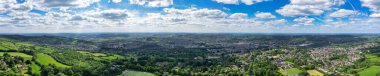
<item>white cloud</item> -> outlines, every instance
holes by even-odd
[[[219,3],[230,4],[239,4],[240,2],[245,4],[246,5],[250,5],[261,2],[268,1],[272,1],[270,0],[213,0]]]
[[[370,17],[380,17],[379,15],[380,11],[380,1],[378,0],[359,0],[362,2],[362,6],[364,6],[370,8],[371,11],[373,12],[371,16],[370,14]]]
[[[1,0],[0,3],[0,14],[3,13],[24,13],[30,11],[32,8],[32,6],[30,2],[18,3],[17,4],[16,0]]]
[[[277,17],[268,12],[259,12],[255,14],[255,17],[258,18],[266,19],[269,18],[275,18]]]
[[[298,24],[307,25],[313,25],[313,22],[316,20],[314,18],[300,17],[295,19],[292,21],[299,22]]]
[[[352,15],[353,15],[358,12],[356,11],[343,9],[339,9],[339,10],[334,12],[328,15],[331,17],[346,17]]]
[[[118,3],[122,2],[122,0],[110,0],[111,2]]]
[[[220,10],[214,9],[206,9],[208,8],[200,9],[195,8],[185,9],[178,9],[170,8],[166,8],[165,7],[164,12],[174,15],[177,15],[190,16],[194,18],[224,18],[229,14],[227,14],[224,12]]]
[[[268,21],[264,24],[269,25],[281,25],[282,24],[283,25],[287,23],[288,21],[284,19],[279,19],[281,20],[276,20]]]
[[[249,17],[248,16],[248,15],[244,13],[235,13],[231,15],[230,14],[229,18],[237,19],[241,19]]]
[[[101,1],[99,0],[34,0],[33,3],[39,8],[64,8],[62,9],[71,8],[84,8],[89,6],[94,3]]]
[[[290,0],[291,3],[287,5],[286,5],[280,9],[275,11],[284,16],[302,16],[315,15],[319,15],[323,14],[325,10],[331,10],[331,7],[335,5],[340,5],[344,3],[343,1],[338,0],[340,2],[337,2],[337,0],[294,0]]]
[[[197,8],[181,9],[168,8],[162,13],[149,13],[143,16],[133,16],[130,11],[120,9],[102,10],[103,9],[95,10],[91,10],[84,12],[75,13],[55,12],[49,12],[44,15],[33,15],[25,14],[15,15],[15,17],[4,17],[0,16],[0,32],[64,32],[260,32],[271,31],[272,26],[267,26],[267,24],[273,25],[281,23],[284,20],[274,21],[271,23],[267,23],[264,21],[259,21],[252,19],[247,18],[239,19],[225,18],[232,15],[216,9],[195,9]],[[236,14],[236,18],[244,17]]]
[[[166,7],[172,5],[173,5],[173,0],[129,0],[130,2],[130,4],[145,5],[143,6],[154,7]]]
[[[257,3],[267,1],[271,1],[269,0],[241,0],[241,2],[247,5],[251,5]]]
[[[238,4],[239,2],[239,0],[214,0],[219,3],[230,4]]]
[[[380,17],[380,13],[374,13],[369,16],[372,17],[379,18]]]
[[[88,11],[81,13],[80,14],[80,15],[75,16],[70,20],[79,20],[88,19],[89,17],[91,18],[95,18],[99,20],[104,19],[106,19],[106,21],[121,21],[125,20],[130,17],[133,17],[134,15],[133,13],[127,10],[123,9],[108,9],[106,10],[94,10]]]

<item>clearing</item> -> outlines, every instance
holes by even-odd
[[[157,75],[147,72],[143,72],[137,71],[128,70],[124,71],[122,75],[118,75],[121,76],[155,76]]]
[[[324,74],[316,70],[310,70],[306,71],[311,75],[309,76],[323,76]]]
[[[279,68],[279,72],[284,75],[287,76],[293,76],[298,74],[302,72],[302,71],[296,68],[292,68],[286,69]]]

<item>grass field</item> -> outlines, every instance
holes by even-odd
[[[41,69],[38,65],[33,62],[30,66],[32,68],[32,72],[33,74],[37,74],[40,75]]]
[[[0,56],[3,56],[4,53],[7,53],[11,55],[12,56],[19,56],[25,58],[27,60],[32,60],[32,58],[33,56],[22,53],[16,52],[0,52]]]
[[[100,53],[94,53],[83,51],[76,51],[83,54],[89,54],[95,56],[108,56],[106,54]]]
[[[359,74],[361,76],[376,76],[377,73],[380,73],[380,66],[372,66],[368,68],[363,70],[364,71],[360,71]]]
[[[128,70],[127,72],[121,75],[118,76],[157,76],[151,73],[146,72],[134,71]]]
[[[76,51],[83,54],[87,54],[92,52],[80,51]]]
[[[42,53],[38,53],[40,54],[37,54],[36,61],[39,63],[43,65],[47,65],[52,64],[58,67],[65,68],[69,68],[72,66],[65,65],[61,63],[58,62],[50,56]]]
[[[309,75],[310,74],[312,76],[323,76],[324,74],[316,70],[309,70],[307,71]]]
[[[118,59],[119,57],[119,59],[124,57],[120,55],[111,55],[113,56],[101,57],[103,59],[111,60]]]
[[[97,56],[108,56],[106,54],[100,53],[92,53],[92,55]]]
[[[287,76],[291,76],[296,75],[302,72],[302,71],[296,68],[285,69],[279,68],[279,72],[284,75]]]
[[[365,56],[367,60],[368,60],[372,63],[380,63],[380,57],[379,57],[375,55],[370,54],[366,54]]]
[[[21,42],[14,42],[10,40],[2,38],[0,38],[0,50],[6,51],[9,50],[18,50],[18,48],[22,46],[23,47],[27,47],[32,46],[32,44]]]

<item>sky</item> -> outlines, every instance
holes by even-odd
[[[115,32],[119,33],[128,32],[173,32],[196,33],[380,33],[380,0],[0,0],[0,33],[82,33]]]

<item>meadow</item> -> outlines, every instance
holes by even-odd
[[[38,55],[37,53],[36,60],[37,62],[43,65],[47,65],[52,64],[58,67],[63,68],[68,68],[72,67],[58,62],[55,60],[55,59],[48,55],[47,54],[39,53]]]
[[[5,54],[3,53],[7,53],[12,56],[19,56],[25,58],[27,60],[32,60],[32,58],[33,56],[22,53],[17,52],[0,52],[0,56],[3,56]]]
[[[307,71],[309,75],[310,73],[310,76],[324,76],[324,74],[316,70],[309,70]]]
[[[145,72],[135,71],[131,70],[127,70],[124,74],[118,76],[156,76],[156,75],[151,73]]]
[[[302,71],[296,68],[292,68],[286,69],[279,68],[279,72],[283,75],[288,76],[293,76],[298,74],[302,72]]]
[[[368,68],[363,70],[358,73],[360,76],[378,76],[376,75],[380,73],[380,66],[372,66]]]

